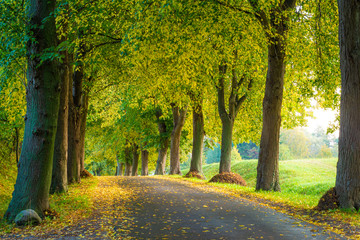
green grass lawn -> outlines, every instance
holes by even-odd
[[[329,159],[305,159],[281,161],[279,166],[280,172],[281,193],[276,193],[266,194],[269,198],[273,197],[282,199],[295,205],[300,205],[310,207],[310,208],[316,206],[320,198],[325,192],[335,185],[336,169],[337,158],[331,158]],[[232,163],[232,171],[241,175],[248,184],[247,191],[253,191],[256,184],[256,176],[257,160],[243,160]],[[203,166],[203,172],[207,179],[208,180],[218,173],[219,163],[214,163]],[[232,188],[237,188],[237,186],[228,186]],[[185,169],[183,172],[187,172]]]

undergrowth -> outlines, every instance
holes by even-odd
[[[57,217],[53,219],[45,218],[42,224],[38,226],[34,227],[16,228],[14,224],[8,224],[2,219],[0,222],[0,234],[12,232],[13,233],[18,233],[24,231],[31,231],[35,234],[44,230],[48,231],[52,229],[56,229],[64,227],[70,225],[79,220],[90,215],[92,208],[93,204],[92,199],[89,193],[93,191],[97,184],[98,179],[94,178],[87,178],[82,180],[81,184],[73,184],[69,186],[68,193],[62,194],[56,194],[50,195],[50,208],[58,213]],[[6,200],[1,200],[0,211],[2,217],[6,211],[11,198],[11,192],[6,192],[3,198]]]

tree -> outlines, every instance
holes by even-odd
[[[309,148],[311,141],[306,133],[303,129],[299,128],[294,128],[296,129],[291,129],[287,130],[283,129],[281,130],[280,139],[280,144],[285,144],[289,149],[293,158],[302,159],[300,158],[305,158],[309,157]]]
[[[290,13],[295,7],[296,0],[287,0],[276,3],[272,3],[268,10],[263,9],[258,0],[248,0],[257,18],[262,26],[268,42],[268,69],[266,79],[265,93],[263,101],[263,124],[260,145],[260,150],[257,171],[257,179],[256,190],[267,190],[280,191],[279,174],[279,143],[281,120],[281,113],[284,82],[287,32],[289,27],[290,19]]]
[[[117,164],[116,173],[115,175],[118,176],[123,176],[123,171],[124,163],[122,162],[120,162],[120,157],[118,153],[116,155]]]
[[[60,103],[58,117],[57,129],[56,133],[54,154],[52,176],[51,184],[50,193],[60,192],[67,192],[68,188],[67,170],[68,150],[68,115],[69,93],[69,84],[71,76],[70,73],[71,73],[70,68],[72,68],[69,61],[69,55],[67,50],[60,52],[63,56],[60,75],[61,81]],[[67,39],[66,33],[67,29],[67,18],[63,18],[59,25],[60,25],[64,32],[59,40],[60,43],[64,43]],[[68,10],[66,9],[66,15]]]
[[[149,174],[148,169],[149,153],[150,152],[146,149],[142,149],[141,152],[141,163],[142,161],[141,170],[141,176],[147,176]]]
[[[184,108],[180,108],[177,106],[172,106],[173,123],[174,125],[173,130],[171,134],[171,138],[170,159],[170,174],[180,174],[181,176],[180,165],[180,144],[181,132],[183,128],[185,123],[187,110],[187,106],[182,107]]]
[[[140,157],[139,152],[139,148],[137,144],[135,143],[133,143],[132,146],[132,170],[131,175],[133,176],[137,176],[138,174],[138,167],[139,155]]]
[[[359,184],[360,180],[360,128],[359,124],[360,118],[360,113],[358,107],[360,100],[360,71],[359,67],[360,63],[360,20],[358,16],[360,15],[360,6],[358,1],[352,0],[338,0],[339,20],[340,57],[341,75],[341,93],[340,116],[339,156],[337,167],[336,184],[336,192],[339,198],[341,208],[354,208],[359,211],[360,205],[360,188]]]
[[[52,0],[40,2],[31,1],[28,10],[28,38],[27,51],[28,55],[27,84],[27,110],[23,145],[19,163],[18,174],[12,199],[6,212],[4,218],[11,222],[21,210],[32,208],[41,216],[43,216],[43,211],[49,208],[49,192],[50,188],[54,149],[54,145],[58,118],[60,89],[59,65],[54,53],[47,57],[42,54],[46,51],[51,51],[55,49],[57,40],[55,21],[53,13],[57,1]]]
[[[159,141],[160,139],[159,146],[158,151],[159,151],[157,163],[155,173],[155,175],[164,175],[165,173],[166,159],[169,141],[169,135],[166,124],[166,120],[165,120],[162,112],[160,108],[156,110],[156,115],[158,127],[159,135]]]
[[[243,96],[239,95],[238,90],[244,84],[248,83],[247,89],[248,93],[251,89],[253,80],[251,79],[248,80],[245,74],[239,78],[238,78],[234,65],[232,69],[231,92],[229,99],[228,107],[228,111],[226,110],[225,101],[225,88],[224,83],[227,67],[228,66],[224,65],[219,67],[220,75],[219,81],[219,85],[217,89],[218,93],[218,109],[222,124],[221,152],[221,157],[219,169],[219,173],[227,172],[231,172],[231,159],[232,139],[234,122],[239,111],[243,103],[247,97],[247,91]]]
[[[237,149],[238,149],[242,159],[257,159],[258,157],[259,148],[254,142],[250,141],[249,143],[245,142],[241,143],[237,145]]]
[[[293,159],[293,157],[291,153],[290,149],[288,145],[283,143],[280,143],[279,148],[279,160],[288,160]]]
[[[25,29],[26,18],[23,3],[2,0],[0,4],[0,40],[1,44],[0,49],[0,122],[0,137],[1,151],[3,155],[2,163],[11,163],[15,157],[15,162],[18,164],[19,160],[24,128],[24,117],[26,110],[25,90],[26,86],[26,50],[25,45],[27,37]]]
[[[69,85],[69,109],[68,140],[69,144],[68,153],[68,169],[67,167],[68,182],[71,183],[80,182],[80,169],[81,147],[80,145],[81,141],[81,128],[82,104],[81,100],[83,92],[84,68],[84,60],[86,52],[86,48],[85,43],[83,39],[83,32],[79,33],[80,43],[77,53],[75,61],[75,65],[76,67],[74,71],[72,80]]]
[[[192,144],[193,142],[192,150],[190,168],[189,172],[195,172],[201,174],[202,174],[202,161],[203,149],[205,133],[204,128],[204,119],[202,106],[203,102],[203,100],[201,96],[200,99],[193,99],[193,108],[192,112],[193,122],[193,137]]]
[[[219,144],[217,142],[212,148],[206,147],[205,149],[206,163],[208,164],[220,162],[221,153],[221,149]]]
[[[131,176],[132,172],[132,164],[131,149],[129,145],[127,143],[124,147],[124,151],[125,165],[125,171],[124,176]]]

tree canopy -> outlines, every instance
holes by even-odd
[[[26,153],[30,139],[25,137],[47,135],[42,139],[51,147],[58,142],[48,140],[56,137],[68,146],[62,159],[66,164],[69,183],[80,181],[80,172],[87,168],[95,174],[115,174],[122,163],[129,172],[137,174],[138,158],[142,155],[151,172],[180,174],[180,162],[194,161],[189,165],[201,174],[203,148],[221,145],[221,162],[219,172],[231,172],[231,158],[239,159],[238,150],[243,153],[242,159],[259,158],[257,189],[279,191],[278,160],[284,158],[303,158],[313,156],[329,156],[335,153],[335,145],[321,131],[310,137],[296,130],[286,130],[306,125],[306,117],[313,115],[309,109],[315,100],[324,108],[340,109],[340,69],[338,31],[338,9],[333,0],[283,0],[237,0],[186,1],[182,0],[140,1],[133,0],[117,1],[67,0],[51,1],[51,11],[44,5],[47,13],[41,13],[40,22],[32,16],[37,13],[32,1],[0,0],[0,130],[0,144],[15,153],[18,162],[28,161]],[[45,95],[57,110],[35,103],[39,87],[57,82],[53,96]],[[40,124],[36,113],[45,119],[58,117],[62,118],[44,130],[45,123]],[[50,136],[54,127],[58,128],[65,121],[63,135]],[[67,94],[66,105],[54,96],[61,90]],[[55,69],[51,72],[35,72],[47,64]],[[39,36],[36,31],[46,29],[50,33]],[[52,163],[52,157],[44,160],[45,165]],[[20,158],[20,144],[24,143]],[[46,149],[48,154],[53,154],[53,150]],[[171,161],[166,161],[169,151]],[[67,114],[61,117],[66,108]]]

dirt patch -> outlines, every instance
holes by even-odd
[[[216,175],[212,178],[211,178],[209,182],[227,183],[236,184],[243,186],[246,186],[246,181],[238,174],[230,172],[223,172],[225,173],[220,173]]]
[[[81,171],[80,176],[82,178],[94,177],[93,176],[93,175],[85,169]]]
[[[336,193],[336,192],[335,188],[332,188],[326,192],[321,198],[319,201],[318,205],[314,208],[315,210],[322,211],[326,210],[335,209],[339,208],[339,203],[338,196]]]
[[[199,172],[195,171],[190,171],[183,177],[188,178],[192,178],[205,179]]]

